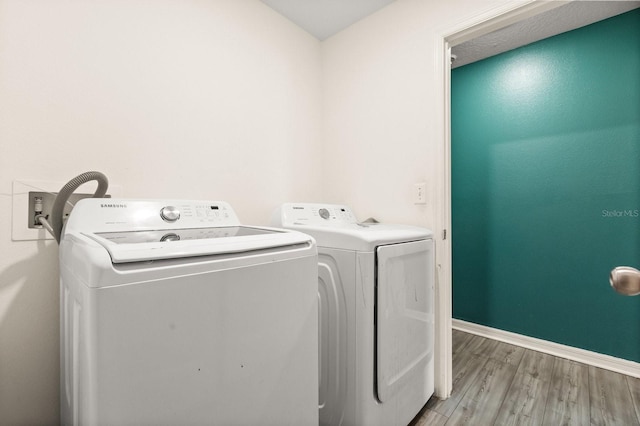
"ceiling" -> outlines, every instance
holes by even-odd
[[[518,22],[501,29],[453,47],[451,52],[458,57],[453,61],[452,68],[458,67],[556,35],[600,21],[640,7],[640,1],[574,1],[567,4]]]
[[[504,52],[623,13],[640,7],[640,1],[609,1],[574,1],[485,35],[453,47],[451,52],[457,56],[452,66],[454,68]],[[317,38],[322,41],[358,21],[395,1],[396,0],[260,0]]]
[[[321,41],[340,31],[396,0],[260,0],[314,36]]]

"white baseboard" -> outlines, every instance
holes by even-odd
[[[635,362],[603,354],[560,344],[501,330],[456,319],[452,319],[452,328],[458,330],[515,345],[536,351],[575,361],[638,378],[640,378],[640,363]]]

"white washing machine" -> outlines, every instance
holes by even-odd
[[[318,425],[317,252],[313,239],[299,232],[242,226],[231,207],[225,202],[88,199],[78,202],[67,221],[60,245],[61,295],[61,421],[66,425]]]
[[[277,210],[272,220],[272,225],[307,233],[316,239],[319,254],[318,287],[319,310],[319,408],[321,425],[406,426],[427,402],[434,390],[434,252],[432,234],[428,229],[399,225],[358,223],[352,211],[346,206],[302,203],[286,203]]]

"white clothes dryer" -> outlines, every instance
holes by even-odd
[[[432,232],[423,228],[399,225],[358,223],[351,209],[342,205],[286,203],[277,210],[272,219],[273,225],[306,233],[314,237],[318,245],[319,351],[319,408],[321,425],[406,426],[424,406],[434,391],[434,253]]]
[[[64,425],[318,425],[317,272],[317,251],[313,239],[299,232],[242,226],[231,207],[225,202],[164,200],[85,199],[76,204],[65,226],[60,245],[61,295],[61,420]]]

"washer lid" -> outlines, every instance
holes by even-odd
[[[108,252],[113,263],[121,263],[202,256],[241,253],[301,244],[312,244],[313,240],[307,235],[301,233],[275,229],[240,226],[223,227],[150,230],[115,232],[81,233],[103,246]]]

